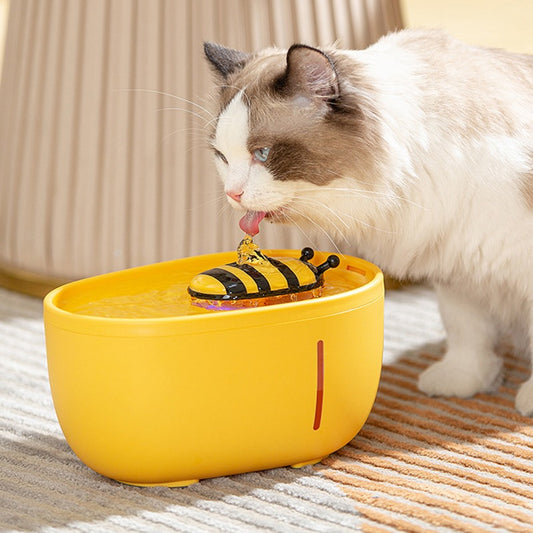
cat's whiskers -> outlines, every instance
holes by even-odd
[[[327,205],[323,203],[313,200],[315,205],[320,205],[321,208],[324,208],[333,216],[329,218],[329,223],[334,229],[337,235],[344,241],[348,244],[350,244],[346,233],[350,231],[350,227],[342,217]],[[343,231],[334,221],[334,219],[338,220],[345,228]]]
[[[360,198],[371,199],[373,200],[380,197],[384,199],[400,200],[401,201],[423,210],[427,210],[426,207],[396,193],[387,193],[379,191],[375,191],[364,189],[359,189],[348,187],[335,187],[321,186],[320,190],[313,188],[303,188],[298,190],[301,192],[311,192],[332,191],[342,193],[343,198],[348,194]]]
[[[310,203],[314,203],[315,205],[319,205],[327,211],[334,217],[340,221],[348,231],[350,229],[349,225],[343,220],[341,216],[328,205],[314,198],[306,198],[303,203],[307,202]],[[332,222],[331,222],[334,226],[338,233],[341,234],[341,230]]]
[[[313,220],[309,217],[305,215],[300,215],[304,218],[316,228],[328,239],[332,246],[332,247],[336,252],[341,253],[340,249],[337,243],[325,228],[318,224]],[[346,243],[350,244],[347,240]]]
[[[361,191],[378,193],[380,191],[374,191],[373,188],[376,184],[357,178],[353,180],[362,185],[367,186],[369,189],[358,189]],[[348,177],[344,174],[342,174],[331,169],[327,169],[327,173],[338,178],[342,179],[346,179]],[[336,188],[327,187],[323,187],[332,190]],[[350,190],[355,190],[352,188],[346,188]],[[380,194],[385,194],[384,192]]]
[[[203,129],[207,129],[214,119],[208,120],[207,122],[205,117],[194,111],[185,108],[175,107],[164,107],[166,108],[161,108],[157,109],[157,112],[166,111],[181,111],[189,114],[204,121],[203,128]]]
[[[319,205],[327,211],[337,220],[345,227],[346,231],[350,231],[350,227],[343,218],[328,205],[313,198],[310,198],[306,201],[309,203],[314,203],[315,205]],[[329,217],[329,222],[333,227],[339,236],[349,244],[345,231],[344,231],[334,222],[333,218]],[[303,201],[304,205],[305,205],[305,200]]]
[[[287,217],[289,221],[305,238],[308,243],[315,248],[318,248],[317,242],[312,238],[310,234],[305,231],[297,222],[298,221],[294,220],[290,215]]]
[[[208,147],[210,146],[208,142],[206,142],[205,136],[203,132],[198,132],[197,128],[180,128],[182,129],[177,129],[170,132],[165,135],[161,140],[162,145],[170,138],[181,133],[188,135],[186,136],[196,142],[196,147],[200,144],[197,143],[203,143],[200,145]],[[193,137],[194,134],[197,134],[197,138]]]
[[[217,195],[217,196],[206,199],[201,201],[202,202],[195,203],[195,208],[202,209],[217,207],[226,209],[226,207],[230,207],[221,202],[221,198]]]
[[[368,189],[356,189],[353,187],[333,187],[323,186],[324,189],[332,190],[349,191],[365,192],[382,195],[389,197],[391,193],[387,193],[380,191],[376,191],[372,188],[376,185],[371,182],[363,180],[359,178],[354,178],[354,180],[361,185],[365,185],[369,187]],[[348,177],[344,174],[342,174],[331,169],[327,169],[327,173],[341,179],[345,179]],[[409,199],[400,197],[397,193],[393,193],[394,196],[400,198],[407,200]],[[415,204],[416,205],[422,208],[422,206]]]
[[[304,213],[297,209],[293,207],[293,212],[297,215],[303,219],[307,220],[311,225],[318,229],[320,233],[324,234],[325,237],[329,240],[337,252],[341,253],[336,242],[326,230],[326,229]],[[296,220],[287,213],[287,219],[293,224],[308,238],[308,237],[303,230],[297,223]],[[346,243],[350,244],[347,240]]]
[[[215,126],[219,119],[219,117],[215,117],[205,123],[204,127],[206,128],[204,129],[212,128]]]
[[[352,214],[343,213],[342,217],[374,231],[390,235],[396,234],[395,231],[386,230],[364,221]],[[299,198],[299,203],[305,203],[306,200],[314,203],[314,208],[318,207],[328,210],[340,220],[341,220],[341,216],[338,212],[333,211],[323,202],[317,199],[311,198],[304,198],[306,199]],[[340,232],[330,219],[330,223],[339,231],[339,235],[343,237],[348,241],[343,232]],[[293,206],[290,207],[301,216],[304,214]],[[344,220],[343,221],[349,231],[354,231]]]
[[[223,215],[223,213],[228,211],[232,214],[234,211],[226,200],[226,195],[222,192],[218,192],[215,196],[204,201],[198,204],[194,207],[202,209],[217,207],[215,218],[217,218]]]
[[[191,105],[202,111],[208,115],[210,119],[216,118],[214,114],[209,110],[205,107],[193,101],[173,94],[158,90],[153,89],[135,88],[126,88],[124,89],[120,89],[118,90],[129,92],[141,92],[163,96],[173,98],[180,101]],[[204,120],[207,118],[197,115]],[[191,110],[183,109],[183,111],[189,111]]]
[[[188,154],[194,151],[205,148],[206,150],[210,146],[206,144],[204,140],[200,140],[194,144],[190,144],[184,152]]]
[[[219,200],[218,203],[219,206],[217,210],[216,217],[220,217],[227,212],[233,213],[234,211],[225,200]]]

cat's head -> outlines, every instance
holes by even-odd
[[[220,111],[211,140],[216,158],[217,169],[222,179],[227,197],[231,205],[251,213],[244,223],[243,229],[253,234],[264,213],[274,221],[319,224],[335,215],[334,211],[349,194],[348,189],[367,189],[372,187],[379,134],[375,111],[365,93],[364,78],[347,57],[334,51],[326,52],[304,45],[294,45],[287,51],[271,49],[252,55],[206,42],[204,50],[220,85]]]

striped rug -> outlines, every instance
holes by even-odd
[[[514,410],[513,403],[517,386],[527,375],[526,365],[510,356],[505,357],[506,381],[495,395],[479,395],[469,400],[428,398],[416,391],[417,374],[438,357],[423,351],[414,357],[406,358],[384,368],[379,394],[371,416],[362,431],[349,445],[323,462],[320,471],[325,477],[338,483],[353,500],[362,517],[362,526],[365,531],[411,531],[422,532],[440,530],[475,532],[494,531],[533,532],[533,429],[530,419],[522,417]]]
[[[388,292],[386,301],[384,370],[376,403],[367,424],[349,445],[315,466],[297,470],[285,468],[208,480],[183,489],[129,487],[107,479],[89,470],[71,452],[56,421],[48,385],[40,301],[0,289],[0,531],[85,532],[254,532],[258,531],[290,532],[454,532],[533,532],[533,420],[519,416],[513,406],[515,391],[528,374],[527,364],[508,355],[505,360],[506,379],[495,395],[480,395],[468,400],[428,398],[417,391],[416,380],[421,370],[442,355],[444,335],[433,292],[420,287]]]

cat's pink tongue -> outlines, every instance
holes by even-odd
[[[263,219],[266,215],[266,213],[261,211],[247,211],[245,215],[241,219],[239,223],[240,228],[246,233],[252,237],[259,233],[259,224]]]

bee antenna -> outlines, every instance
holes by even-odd
[[[339,266],[340,262],[340,258],[336,255],[330,255],[325,262],[318,266],[317,265],[317,270],[319,274],[321,274],[327,270],[331,268],[335,268]]]
[[[300,260],[304,260],[308,261],[314,257],[314,251],[313,249],[309,247],[306,247],[302,249],[301,252]]]

